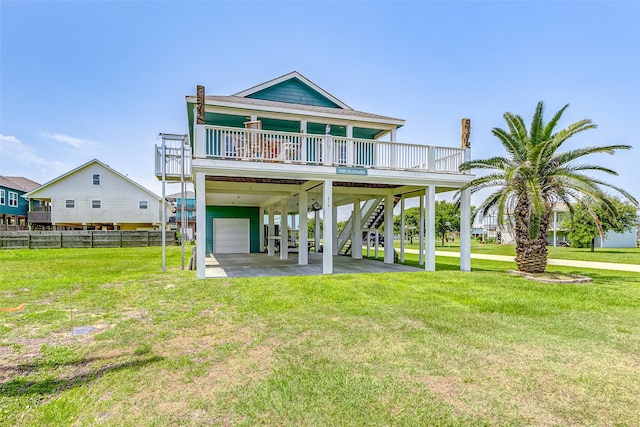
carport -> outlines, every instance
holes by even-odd
[[[309,253],[308,264],[300,265],[295,257],[287,259],[282,259],[262,253],[251,253],[247,254],[218,254],[206,256],[206,278],[227,277],[287,276],[306,276],[323,274],[323,253]],[[351,274],[397,272],[419,272],[423,269],[400,264],[389,264],[379,261],[367,259],[355,259],[343,256],[333,256],[334,274]]]

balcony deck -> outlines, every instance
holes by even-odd
[[[198,126],[196,130],[194,158],[203,158],[255,162],[260,162],[347,167],[459,174],[459,165],[465,161],[465,149],[459,148],[412,144],[311,134],[294,133],[214,126]],[[168,150],[165,173],[168,180],[180,179],[182,163],[175,149]],[[156,146],[156,176],[161,179],[162,171],[161,150]],[[189,157],[185,163],[185,177],[190,173],[191,158],[190,153],[184,153]]]

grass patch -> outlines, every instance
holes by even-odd
[[[585,261],[604,262],[631,264],[640,264],[640,248],[597,248],[592,253],[589,248],[581,248],[559,247],[548,246],[548,258],[555,259],[561,259]],[[472,239],[471,248],[471,253],[513,256],[515,256],[515,246],[504,244],[500,245],[492,244],[482,244]],[[446,251],[459,252],[460,249],[459,240],[449,244],[441,245],[441,243],[436,243],[436,250],[441,251]],[[418,249],[418,244],[406,244],[405,247],[411,249]],[[394,245],[399,252],[400,242],[396,241]]]
[[[437,257],[437,272],[291,277],[233,278],[197,280],[194,273],[179,271],[180,248],[168,248],[168,272],[160,272],[160,248],[0,251],[0,306],[27,304],[23,312],[2,313],[0,324],[0,425],[310,425],[537,425],[635,425],[640,416],[640,274],[553,266],[552,272],[560,275],[587,274],[595,281],[588,285],[555,285],[533,282],[506,273],[514,263],[472,259],[472,273],[460,272],[456,258]],[[86,336],[70,336],[72,326],[93,325],[97,330]],[[407,262],[417,264],[417,255],[407,254]]]

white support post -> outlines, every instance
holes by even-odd
[[[281,210],[280,233],[280,260],[288,260],[288,199],[285,198],[281,200]]]
[[[332,215],[333,219],[332,228],[333,252],[333,255],[338,255],[338,240],[337,211],[337,207],[335,204],[332,208]]]
[[[267,241],[268,249],[268,256],[275,256],[275,242],[274,238],[275,230],[275,207],[271,204],[268,208],[268,243]]]
[[[425,230],[424,225],[425,221],[424,192],[419,197],[419,213],[420,211],[419,220],[419,264],[424,264],[424,254],[425,240],[424,242]]]
[[[391,151],[390,156],[391,156],[390,160],[390,164],[392,168],[396,168],[398,163],[397,154],[398,147],[396,144],[392,144],[394,145],[391,145]],[[390,142],[396,142],[396,130],[395,128],[391,130],[390,135]]]
[[[347,144],[346,151],[347,149],[346,158],[346,162],[348,166],[354,166],[354,161],[355,157],[354,153],[355,151],[355,145],[353,139],[353,125],[349,123],[346,127],[346,132]]]
[[[194,133],[195,155],[194,157],[202,158],[206,157],[206,132],[205,125],[195,125]]]
[[[162,140],[162,188],[161,211],[161,217],[162,227],[161,231],[162,245],[162,266],[161,268],[164,273],[166,270],[166,211],[165,207],[166,195],[165,196],[166,190],[166,142],[164,138]],[[83,225],[83,229],[87,229]]]
[[[471,206],[470,190],[466,190],[462,191],[460,201],[461,216],[460,217],[460,271],[471,271],[471,213],[470,204]]]
[[[320,222],[320,212],[315,210],[314,215],[314,252],[319,254],[320,250],[321,231]]]
[[[296,242],[296,222],[295,213],[292,213],[291,216],[291,242],[294,246]]]
[[[330,134],[331,126],[326,124],[323,152],[323,164],[329,166],[333,164],[334,157],[333,152],[333,139]]]
[[[200,172],[196,172],[194,177],[195,181],[196,213],[196,222],[198,231],[196,235],[196,260],[197,278],[204,279],[206,276],[206,264],[205,260],[206,254],[207,229],[206,222],[206,199],[205,174]]]
[[[298,265],[308,265],[308,231],[307,216],[308,194],[306,190],[301,190],[299,197],[299,232]]]
[[[323,274],[333,274],[333,239],[331,235],[333,228],[334,217],[333,216],[333,196],[332,194],[333,180],[324,180],[323,191],[323,212],[324,216],[323,229],[323,240],[324,244],[323,253]]]
[[[354,201],[353,212],[353,223],[351,253],[353,259],[362,259],[362,215],[360,203],[360,199],[356,198]]]
[[[259,250],[262,254],[263,253],[265,252],[264,247],[265,247],[264,234],[264,210],[261,206],[260,208],[259,221]]]
[[[388,194],[385,196],[384,217],[384,263],[389,264],[393,264],[394,262],[393,225],[393,194]]]
[[[406,237],[405,230],[405,202],[404,195],[402,195],[401,198],[401,223],[400,227],[401,231],[400,256],[400,262],[404,262],[405,260],[405,241]]]
[[[426,242],[425,271],[435,271],[435,187],[431,185],[427,187],[426,198],[426,233],[427,237]]]
[[[427,170],[432,171],[436,170],[435,165],[435,148],[432,146],[427,146]]]
[[[306,163],[307,161],[307,141],[306,137],[302,137],[301,139],[300,137],[300,143],[299,152],[300,154],[299,159],[302,163]],[[306,134],[307,132],[307,120],[301,120],[300,123],[300,133],[302,134]]]

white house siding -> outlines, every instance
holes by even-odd
[[[151,194],[98,164],[92,164],[44,189],[37,194],[37,198],[50,198],[52,206],[52,224],[74,223],[89,224],[94,223],[117,224],[123,228],[131,228],[124,225],[129,223],[135,228],[160,223],[160,201]],[[93,174],[100,174],[100,185],[93,185]],[[100,200],[102,206],[98,209],[92,208],[92,200]],[[75,208],[66,208],[66,200],[75,200]],[[148,201],[148,209],[139,209],[139,201]]]

